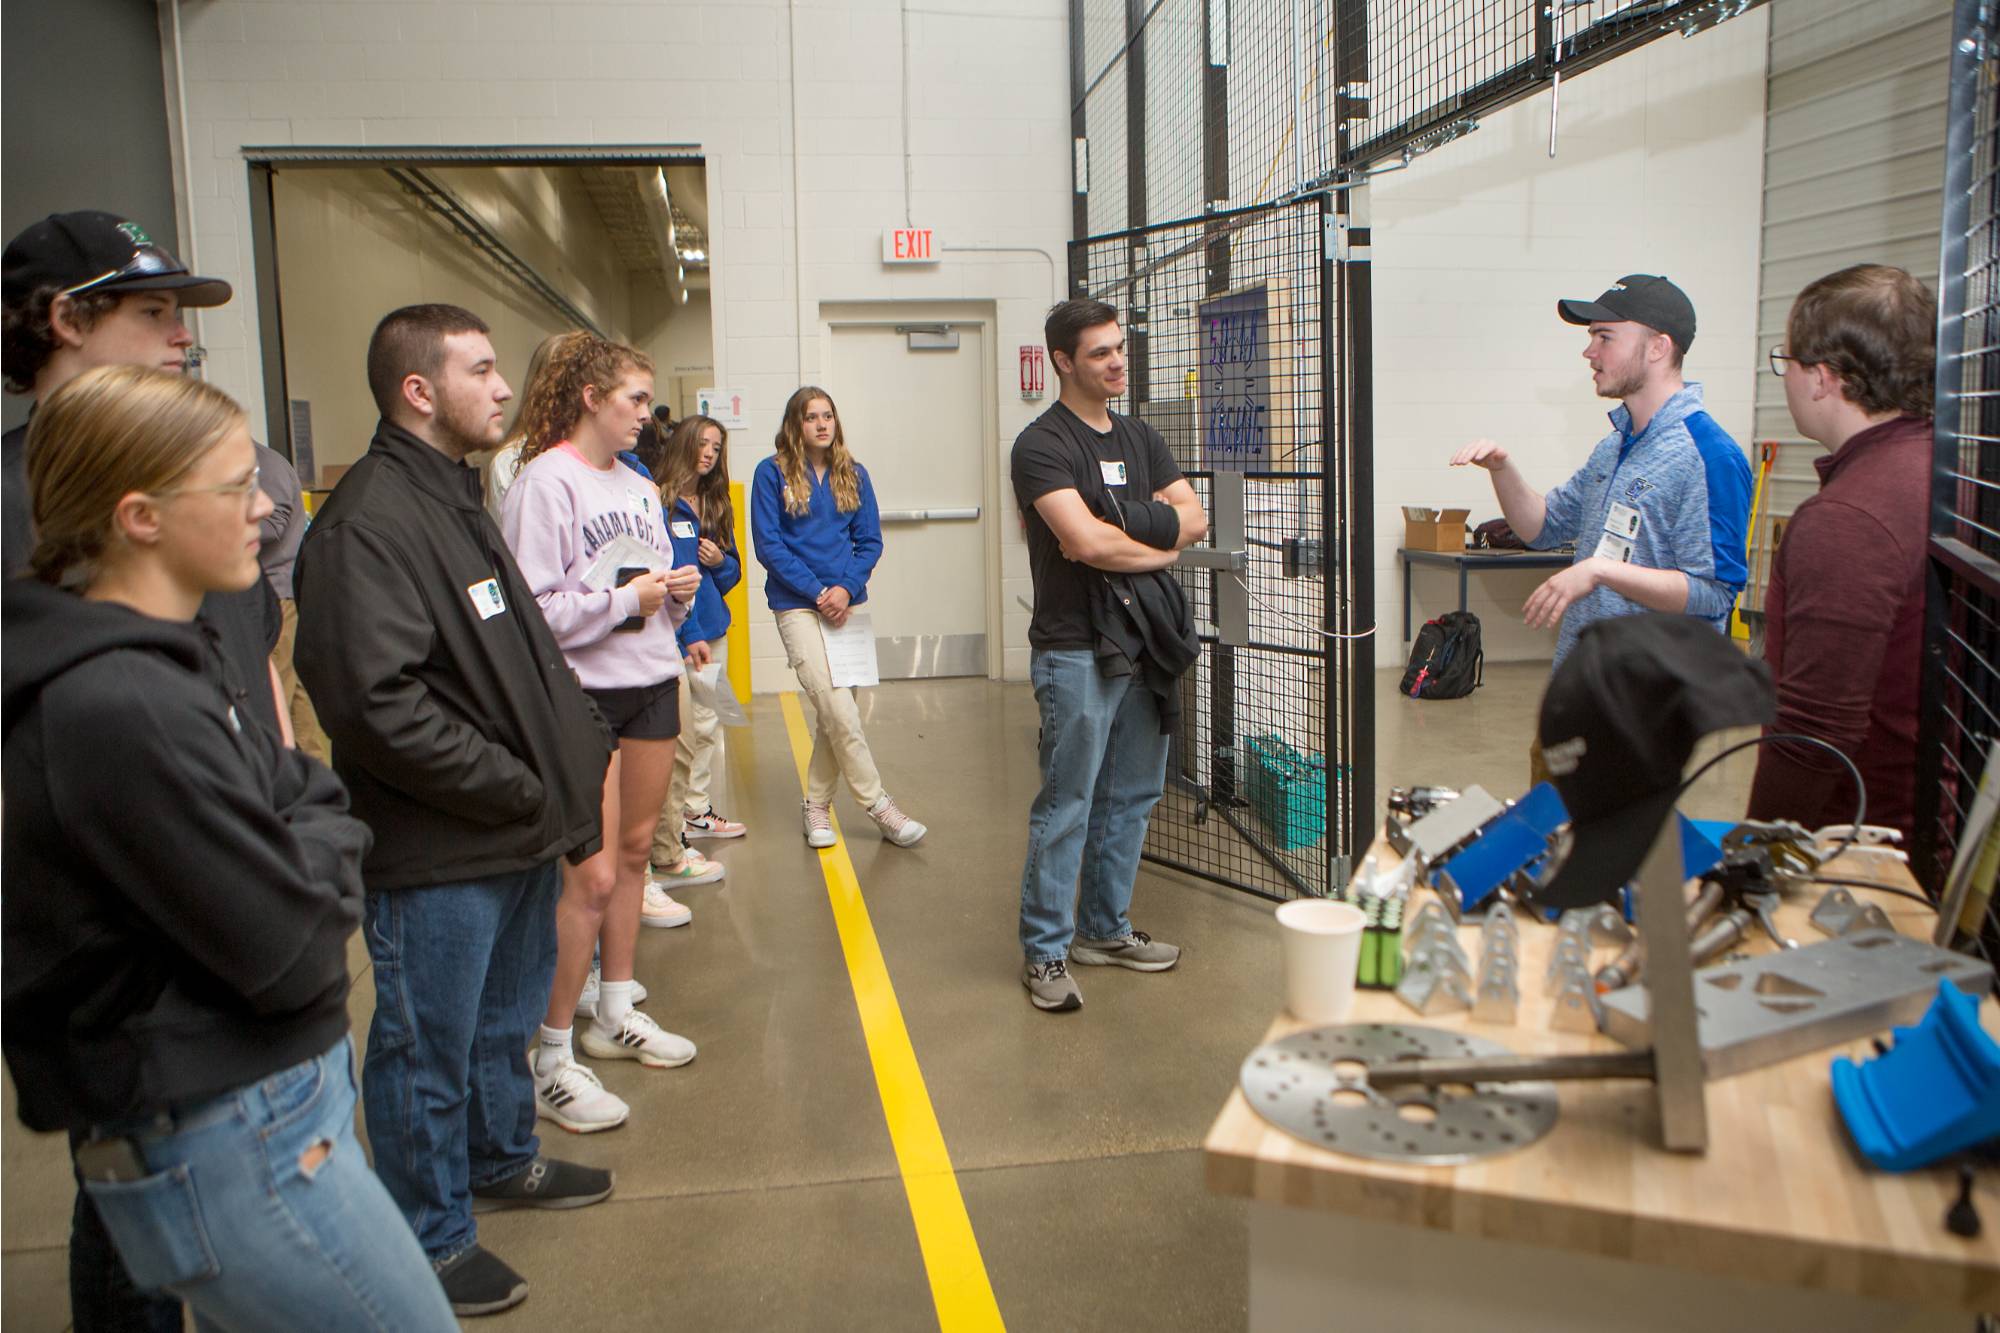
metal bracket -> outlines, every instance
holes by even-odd
[[[1245,477],[1239,472],[1213,473],[1210,512],[1211,545],[1187,547],[1177,554],[1176,567],[1215,571],[1213,607],[1217,636],[1224,645],[1247,646],[1250,640],[1250,595],[1246,576],[1249,566],[1246,534]]]
[[[1894,931],[1894,926],[1879,905],[1860,903],[1845,887],[1834,887],[1825,894],[1809,915],[1809,923],[1824,933],[1834,937],[1842,937],[1860,930],[1875,929]]]

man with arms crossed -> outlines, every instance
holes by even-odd
[[[464,456],[499,443],[509,388],[499,373],[485,323],[454,305],[417,305],[392,312],[377,326],[367,353],[368,382],[382,417],[366,455],[345,475],[307,533],[295,572],[298,671],[315,701],[354,811],[376,834],[363,870],[368,895],[363,926],[378,997],[363,1064],[362,1101],[377,1170],[437,1269],[456,1313],[492,1314],[526,1299],[527,1282],[478,1243],[473,1208],[582,1206],[610,1196],[611,1174],[540,1156],[527,1055],[548,997],[556,955],[555,915],[562,859],[580,860],[600,847],[600,796],[611,740],[568,665],[482,501],[479,477]]]
[[[1936,312],[1933,294],[1902,268],[1861,264],[1814,281],[1801,292],[1788,317],[1785,345],[1771,351],[1771,369],[1783,378],[1788,407],[1800,433],[1829,451],[1814,461],[1821,489],[1796,509],[1776,554],[1765,600],[1765,657],[1776,679],[1778,712],[1770,732],[1809,735],[1833,745],[1855,762],[1866,785],[1868,822],[1914,833],[1918,708],[1932,471]],[[1749,804],[1751,818],[1788,818],[1813,828],[1853,819],[1856,795],[1844,765],[1819,748],[1777,741],[1761,747]]]
[[[1012,478],[1026,527],[1035,595],[1031,674],[1041,715],[1041,789],[1031,808],[1020,920],[1025,985],[1036,1008],[1074,1011],[1082,999],[1067,962],[1161,972],[1176,965],[1180,950],[1133,929],[1127,915],[1150,812],[1162,793],[1168,744],[1156,694],[1143,684],[1140,671],[1108,676],[1100,671],[1091,607],[1092,586],[1110,575],[1162,570],[1207,533],[1206,515],[1158,432],[1145,422],[1112,413],[1107,405],[1126,391],[1124,338],[1112,306],[1091,299],[1058,304],[1046,320],[1045,337],[1061,386],[1058,402],[1024,430],[1012,449]],[[1116,507],[1123,527],[1097,516]]]
[[[1614,430],[1597,445],[1583,468],[1545,495],[1535,492],[1498,443],[1476,440],[1452,457],[1452,466],[1475,465],[1487,470],[1507,523],[1527,545],[1540,550],[1572,542],[1577,549],[1573,564],[1544,582],[1524,605],[1526,623],[1535,629],[1560,626],[1554,660],[1561,663],[1585,626],[1597,620],[1649,610],[1695,615],[1722,630],[1747,577],[1744,547],[1751,481],[1747,458],[1703,407],[1703,386],[1682,379],[1682,363],[1695,335],[1695,309],[1680,288],[1664,277],[1631,274],[1594,301],[1559,300],[1557,313],[1567,323],[1589,326],[1585,358],[1598,396],[1621,401],[1609,415]],[[1530,752],[1536,782],[1546,778],[1537,746]]]

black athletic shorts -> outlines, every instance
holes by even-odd
[[[681,728],[679,700],[679,677],[659,684],[639,687],[607,689],[586,689],[616,738],[638,740],[665,740],[677,738]]]

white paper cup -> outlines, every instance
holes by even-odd
[[[1286,1009],[1304,1022],[1337,1023],[1346,1021],[1353,1005],[1360,945],[1366,919],[1361,909],[1346,903],[1317,899],[1300,899],[1283,904],[1275,912],[1280,929]]]

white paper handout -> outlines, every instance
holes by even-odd
[[[874,687],[880,684],[875,639],[871,617],[867,611],[852,611],[843,626],[835,628],[822,619],[820,624],[825,644],[832,687]]]
[[[748,726],[749,719],[735,695],[731,684],[720,663],[712,662],[690,674],[690,692],[693,698],[715,713],[723,726],[732,727]]]
[[[658,572],[670,568],[667,559],[653,547],[628,534],[621,534],[605,544],[584,571],[581,582],[592,592],[609,590],[617,585],[617,574],[620,569],[639,567]]]

